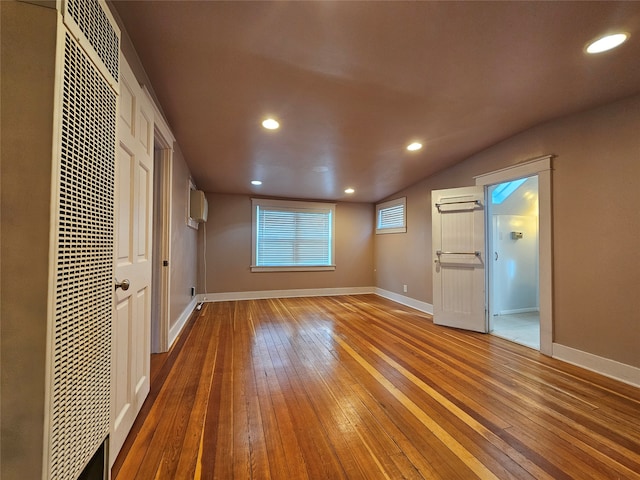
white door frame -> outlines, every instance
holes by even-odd
[[[168,351],[169,347],[170,313],[169,308],[170,304],[171,226],[172,204],[172,187],[173,155],[175,139],[164,118],[146,87],[141,86],[155,110],[154,123],[154,144],[160,146],[160,157],[157,165],[160,169],[160,184],[155,186],[162,190],[158,193],[162,203],[156,207],[160,209],[159,216],[159,221],[153,234],[153,241],[158,243],[159,258],[154,258],[154,272],[157,276],[158,281],[154,281],[152,288],[152,300],[157,306],[157,318],[152,318],[152,322],[158,322],[151,327],[158,332],[157,338],[152,338],[151,353],[160,353]]]
[[[474,177],[477,185],[485,186],[485,199],[489,186],[525,177],[538,175],[539,225],[539,276],[540,314],[540,352],[547,355],[551,356],[553,347],[553,283],[552,268],[553,264],[552,251],[552,215],[551,166],[552,154],[523,162],[516,165],[478,176]],[[486,281],[487,301],[489,300],[491,287],[488,277]]]

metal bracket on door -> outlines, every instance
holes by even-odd
[[[480,251],[468,252],[452,252],[437,250],[436,253],[437,256],[444,255],[473,255],[477,257],[480,257],[481,253]]]
[[[442,203],[435,203],[435,205],[439,212],[442,213],[441,206],[453,205],[464,204],[473,204],[476,206],[482,206],[479,200],[471,200],[467,201],[461,201]]]

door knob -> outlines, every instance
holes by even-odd
[[[495,254],[495,261],[497,261],[499,257],[498,256],[498,252],[494,252]]]
[[[128,290],[130,286],[130,281],[127,279],[123,280],[122,282],[118,282],[117,278],[116,280],[115,278],[115,289],[121,288],[124,291]]]

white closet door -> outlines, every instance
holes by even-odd
[[[118,143],[116,161],[116,214],[115,277],[119,283],[128,282],[128,289],[116,288],[113,330],[112,380],[112,419],[110,449],[110,464],[112,465],[149,391],[150,358],[151,279],[153,172],[153,108],[125,60],[121,56],[120,97],[118,128]]]

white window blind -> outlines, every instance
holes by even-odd
[[[252,271],[288,270],[320,270],[333,269],[334,227],[335,205],[331,204],[273,200],[253,199],[253,260]]]
[[[397,233],[406,232],[406,196],[398,199],[376,205],[376,233]]]

